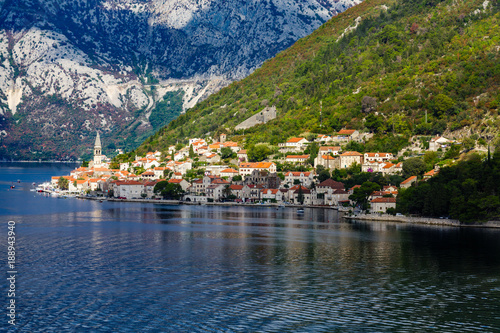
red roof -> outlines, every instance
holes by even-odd
[[[371,199],[371,203],[396,203],[396,198],[392,197],[378,197],[380,198],[376,198],[372,200]]]
[[[402,182],[400,183],[402,184],[406,184],[411,182],[415,180],[416,180],[417,177],[416,176],[412,176]]]
[[[309,177],[311,173],[312,172],[290,172],[292,171],[288,172],[284,175],[287,176],[300,177],[302,173],[305,177]]]
[[[334,179],[329,178],[322,182],[317,185],[317,187],[329,187],[333,189],[339,189],[344,190],[345,187],[343,183],[332,180]]]
[[[305,159],[309,158],[309,155],[288,155],[287,154],[286,159]]]
[[[242,190],[243,186],[244,185],[230,185],[230,189],[233,190]]]
[[[355,151],[349,151],[345,152],[339,156],[362,156],[364,155],[360,153]]]
[[[287,143],[296,143],[304,139],[305,138],[300,138],[301,137],[297,138],[292,138],[287,141]]]
[[[338,134],[348,135],[352,135],[355,131],[356,130],[351,130],[343,129],[339,131]]]
[[[238,171],[234,169],[230,168],[228,168],[223,170],[222,169],[221,173],[238,173]]]
[[[182,179],[171,179],[167,182],[170,183],[180,183],[184,180]]]

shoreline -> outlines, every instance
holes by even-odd
[[[259,204],[251,203],[247,204],[243,203],[225,202],[191,202],[179,200],[149,199],[125,199],[107,198],[93,197],[79,196],[75,196],[75,198],[82,199],[98,201],[126,202],[149,203],[171,205],[178,205],[213,206],[222,206],[245,207],[271,207],[278,208],[282,207],[287,208],[295,208],[299,209],[308,208],[314,208],[329,209],[338,211],[338,208],[331,206],[307,205],[296,205],[288,204],[288,205],[276,203],[267,203]],[[338,212],[345,213],[347,212],[342,211]]]
[[[395,216],[386,214],[361,214],[354,216],[344,216],[344,218],[350,220],[373,221],[400,222],[400,223],[413,224],[427,225],[440,226],[446,226],[462,228],[462,227],[469,228],[471,227],[476,228],[500,228],[500,221],[489,221],[483,224],[462,224],[459,220],[447,219],[443,219],[427,217],[399,216]]]
[[[291,208],[302,209],[306,208],[317,209],[328,209],[335,210],[339,213],[343,213],[341,217],[350,220],[368,221],[389,222],[395,222],[409,224],[433,226],[445,226],[459,228],[487,228],[500,229],[500,221],[489,221],[483,224],[464,224],[457,220],[421,217],[396,216],[384,214],[361,214],[354,216],[346,216],[347,211],[339,211],[337,207],[329,206],[305,205],[285,205],[276,203],[254,204],[236,204],[232,202],[208,202],[204,203],[196,202],[187,202],[179,200],[133,199],[126,199],[104,198],[80,196],[74,197],[80,199],[99,201],[123,202],[150,203],[168,205],[182,205],[205,206],[250,207],[266,207],[279,209],[280,208]]]

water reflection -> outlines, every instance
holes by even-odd
[[[354,332],[435,331],[460,332],[491,331],[500,326],[500,264],[499,231],[408,226],[403,224],[351,222],[343,221],[330,209],[306,210],[305,215],[297,215],[294,209],[193,206],[167,206],[151,204],[81,202],[74,211],[47,211],[39,216],[25,215],[20,225],[23,279],[21,283],[24,327],[25,331],[149,331],[194,332],[211,331],[322,332],[343,331]]]

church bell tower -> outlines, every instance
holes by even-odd
[[[102,150],[99,132],[97,132],[97,134],[94,146],[94,157],[93,161],[94,167],[100,166],[102,161]]]

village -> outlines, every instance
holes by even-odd
[[[144,156],[135,156],[134,161],[118,163],[103,155],[99,132],[95,140],[93,160],[86,165],[73,170],[70,175],[54,175],[47,190],[55,194],[76,195],[120,200],[149,199],[157,200],[171,199],[200,204],[227,202],[235,204],[263,204],[335,207],[344,211],[359,204],[352,196],[363,184],[357,184],[347,189],[343,183],[330,178],[330,171],[357,168],[360,172],[377,173],[383,176],[402,174],[404,161],[390,153],[382,152],[361,153],[354,151],[344,151],[343,147],[350,141],[365,139],[358,131],[345,129],[331,136],[320,135],[312,142],[303,137],[294,137],[279,145],[280,159],[268,159],[258,162],[249,162],[248,152],[235,142],[227,140],[226,134],[221,134],[218,140],[193,138],[184,146],[170,146],[167,152],[149,152]],[[409,187],[420,179],[413,175],[396,185],[389,184],[367,194],[367,204],[365,208],[371,212],[384,213],[395,210],[398,189]],[[429,141],[429,150],[436,151],[452,141],[436,136]],[[317,154],[313,161],[315,167],[307,169],[304,164],[311,159],[307,149],[314,141],[318,147]],[[438,167],[422,175],[424,181],[438,173]],[[286,167],[294,170],[277,170]]]

